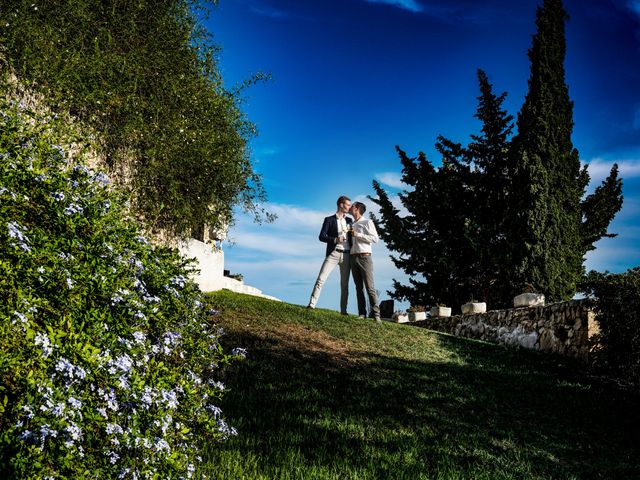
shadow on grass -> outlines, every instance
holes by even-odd
[[[249,359],[227,371],[228,392],[221,407],[232,424],[236,426],[240,435],[221,445],[210,445],[207,473],[214,478],[226,478],[222,472],[233,470],[219,462],[251,460],[252,464],[234,469],[265,478],[347,478],[370,479],[469,478],[640,479],[640,422],[637,397],[592,383],[579,376],[574,365],[558,365],[559,359],[438,335],[440,345],[458,355],[460,362],[439,363],[352,352],[334,354],[243,331],[229,333],[224,342],[249,348]]]

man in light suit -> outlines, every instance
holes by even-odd
[[[326,254],[310,298],[309,304],[307,308],[311,309],[315,308],[325,281],[336,266],[340,265],[340,283],[341,287],[340,302],[340,313],[347,315],[348,291],[348,283],[350,272],[350,260],[351,238],[350,231],[352,219],[346,216],[351,206],[350,198],[342,196],[337,199],[337,210],[335,214],[325,218],[319,236],[319,240],[327,244],[326,249]]]
[[[370,309],[369,316],[379,323],[381,322],[379,305],[374,280],[374,276],[372,256],[372,244],[377,243],[379,238],[375,225],[371,220],[364,217],[366,206],[360,202],[354,202],[350,210],[351,215],[355,218],[352,227],[352,246],[350,250],[352,272],[356,290],[359,317],[367,317],[366,303],[364,291],[365,289],[368,295]]]

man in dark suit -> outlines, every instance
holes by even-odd
[[[342,196],[337,199],[337,210],[335,214],[325,218],[319,236],[320,241],[327,243],[326,254],[310,298],[308,308],[313,309],[316,305],[323,285],[330,274],[336,266],[340,266],[341,291],[340,300],[340,313],[347,315],[348,285],[350,270],[350,259],[351,237],[350,232],[352,219],[346,216],[351,206],[350,198]]]

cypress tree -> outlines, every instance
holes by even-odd
[[[512,287],[515,294],[524,283],[529,283],[553,300],[568,299],[575,293],[578,283],[584,274],[584,254],[603,235],[616,212],[620,209],[622,200],[616,166],[612,171],[610,177],[592,197],[582,202],[589,177],[586,167],[581,168],[578,151],[574,148],[571,138],[573,127],[573,103],[570,99],[565,79],[564,61],[566,52],[565,23],[568,17],[560,0],[545,0],[537,12],[537,30],[528,54],[531,62],[528,93],[517,120],[518,132],[514,141],[514,171],[511,218],[512,222],[509,235],[515,282]]]

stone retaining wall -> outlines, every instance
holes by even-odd
[[[564,355],[587,360],[593,337],[599,330],[588,300],[575,300],[543,306],[491,311],[480,314],[460,315],[449,317],[430,317],[425,320],[411,323],[416,326],[452,334],[458,336],[511,345],[517,345],[527,348]]]

